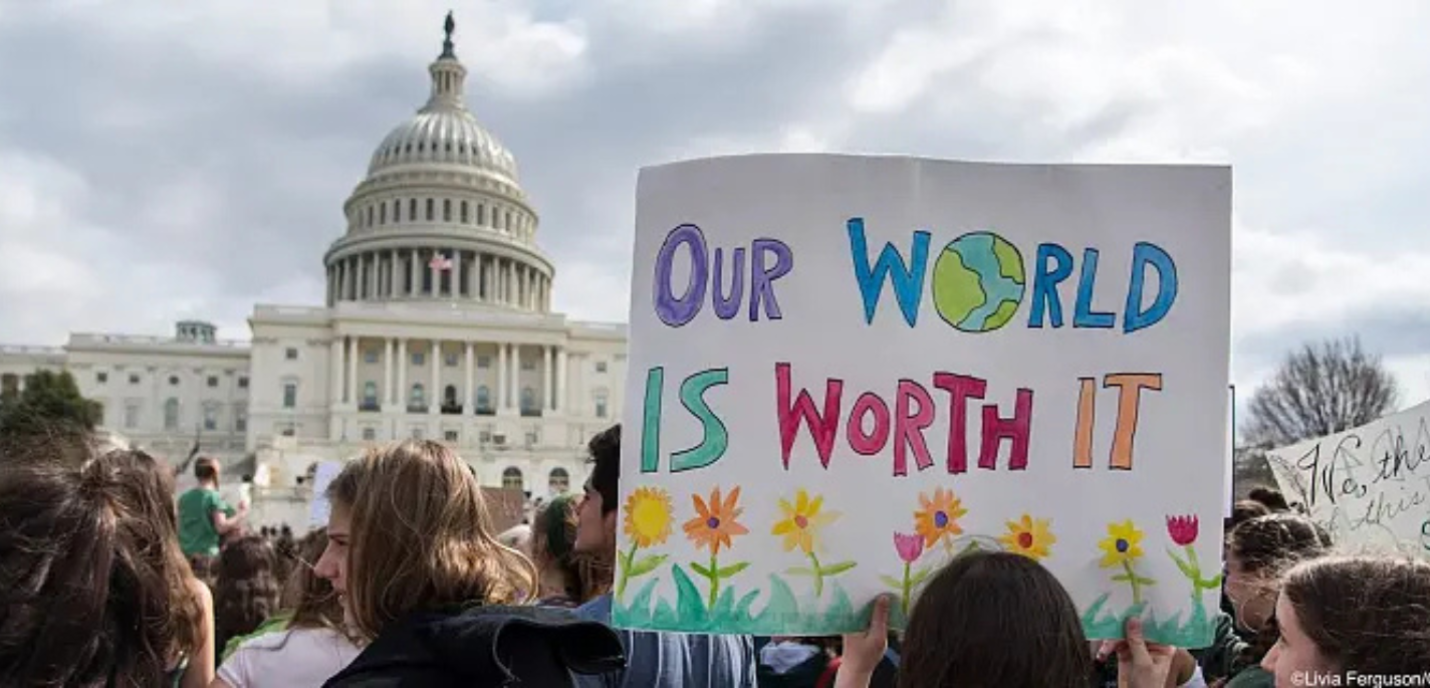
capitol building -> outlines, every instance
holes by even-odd
[[[346,228],[321,258],[327,277],[326,304],[310,306],[255,305],[247,342],[222,340],[211,323],[180,321],[171,337],[74,333],[63,347],[0,346],[0,387],[15,390],[37,369],[69,370],[85,396],[103,404],[103,428],[170,460],[182,461],[197,440],[202,452],[222,460],[228,483],[252,475],[256,523],[305,525],[313,466],[322,461],[351,459],[371,444],[406,438],[434,439],[451,445],[472,465],[483,485],[524,490],[534,497],[578,489],[586,474],[584,442],[620,418],[626,361],[625,325],[578,322],[550,310],[556,268],[538,245],[538,213],[521,186],[515,157],[467,109],[464,96],[465,69],[453,51],[450,22],[441,55],[430,66],[431,92],[426,104],[377,143],[366,173],[343,205]]]

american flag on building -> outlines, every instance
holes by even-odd
[[[453,261],[449,258],[439,253],[437,253],[428,264],[430,268],[440,271],[444,271],[452,269],[453,265]]]

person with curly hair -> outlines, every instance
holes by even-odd
[[[218,561],[215,600],[215,625],[217,633],[217,647],[225,647],[231,639],[252,632],[277,611],[281,591],[277,574],[276,556],[273,547],[259,535],[247,535],[234,540],[222,550]]]

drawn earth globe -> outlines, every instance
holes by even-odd
[[[983,230],[962,235],[945,246],[936,260],[933,271],[932,292],[934,304],[941,317],[952,326],[964,332],[979,333],[997,330],[1009,322],[1018,309],[1024,294],[1026,283],[1023,259],[1017,248],[999,235]]]

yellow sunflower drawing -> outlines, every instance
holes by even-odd
[[[668,493],[658,488],[639,487],[627,499],[625,506],[624,530],[637,547],[644,548],[657,544],[664,543],[671,533],[673,505]]]
[[[1101,568],[1109,568],[1121,565],[1130,565],[1143,556],[1143,551],[1140,546],[1143,534],[1130,519],[1118,523],[1110,523],[1107,528],[1108,536],[1097,544],[1104,553],[1100,563]]]
[[[1008,551],[1026,556],[1035,560],[1040,560],[1050,555],[1049,547],[1057,541],[1049,529],[1050,519],[1034,519],[1025,512],[1019,521],[1008,521],[1006,533],[999,538],[999,542],[1005,546]]]
[[[822,509],[824,497],[816,495],[812,500],[805,489],[799,489],[796,494],[795,502],[792,506],[787,499],[781,498],[778,504],[785,518],[775,522],[771,534],[783,536],[783,549],[788,552],[797,547],[806,555],[813,554],[819,529],[837,519],[840,513]]]

